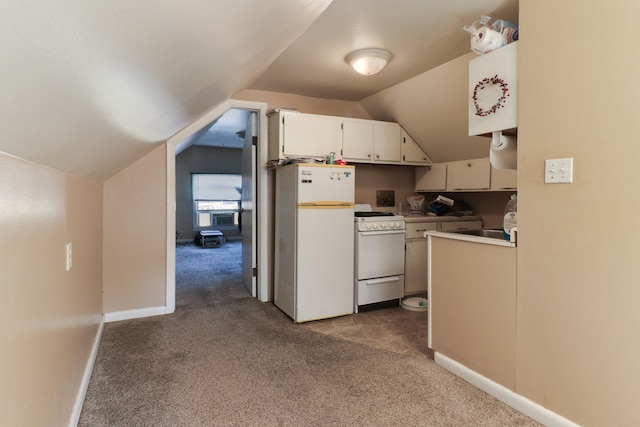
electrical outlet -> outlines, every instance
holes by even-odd
[[[573,183],[573,158],[564,158],[562,159],[549,159],[545,161],[545,183]]]
[[[66,271],[68,271],[71,269],[72,265],[72,243],[67,243],[66,246]]]

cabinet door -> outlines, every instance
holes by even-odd
[[[372,159],[373,135],[373,127],[371,121],[361,120],[344,120],[342,123],[342,158],[346,160],[357,161],[363,161],[370,162]]]
[[[405,295],[412,294],[427,292],[427,272],[428,250],[428,242],[426,238],[410,240],[406,241],[405,262]]]
[[[407,240],[414,239],[427,239],[424,236],[424,232],[429,231],[434,231],[438,230],[438,221],[429,221],[409,222],[407,221],[405,226],[406,230],[406,234],[405,235]]]
[[[518,41],[484,55],[476,57],[469,62],[469,135],[481,135],[500,130],[512,129],[517,127],[517,105]]]
[[[517,190],[517,170],[507,169],[498,169],[491,167],[491,190],[498,191],[513,190]]]
[[[463,161],[451,162],[448,164],[447,175],[447,191],[453,191],[476,190],[485,190],[490,189],[490,167],[489,158],[484,159],[476,159]]]
[[[419,164],[423,165],[432,163],[430,158],[406,132],[402,128],[401,132],[402,138],[402,159],[403,163],[415,164]]]
[[[339,153],[341,142],[341,121],[338,117],[295,113],[293,114],[287,114],[283,116],[282,152],[284,156],[311,157],[326,157],[330,152]]]
[[[382,122],[373,122],[373,133],[374,161],[398,163],[401,161],[401,129],[398,123]]]
[[[415,169],[415,176],[416,182],[415,191],[419,192],[442,191],[446,190],[447,176],[447,164],[434,164],[429,167],[419,167]]]

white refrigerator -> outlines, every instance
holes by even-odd
[[[354,291],[353,281],[354,267],[354,217],[355,167],[319,164],[293,164],[276,169],[274,304],[297,323],[339,316],[353,313]]]

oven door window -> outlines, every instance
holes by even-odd
[[[405,232],[358,232],[356,238],[356,259],[357,279],[359,280],[391,276],[404,275],[404,256]]]

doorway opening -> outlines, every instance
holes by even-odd
[[[226,296],[225,301],[230,301],[242,297],[252,297],[251,293],[242,286],[242,246],[240,217],[242,188],[242,175],[238,173],[209,173],[210,170],[216,172],[220,168],[206,169],[208,172],[187,172],[200,162],[209,167],[216,164],[219,156],[225,159],[225,164],[228,169],[234,169],[233,156],[237,157],[237,153],[229,153],[216,148],[201,149],[195,144],[176,157],[176,178],[178,182],[187,180],[190,173],[191,185],[177,186],[176,199],[185,201],[177,206],[177,224],[182,226],[177,228],[176,253],[176,309],[180,310],[189,307],[199,307],[203,305],[212,305],[222,301],[221,297]],[[191,200],[180,194],[181,188],[188,189],[190,190]],[[191,213],[186,205],[190,201]],[[191,222],[185,217],[191,214]],[[189,231],[184,231],[188,225]]]
[[[166,263],[166,301],[164,313],[173,313],[175,308],[176,252],[176,213],[177,203],[176,156],[183,151],[215,121],[230,109],[244,109],[255,113],[256,120],[253,138],[255,148],[251,150],[243,150],[243,153],[251,153],[248,163],[256,165],[253,185],[255,202],[250,210],[255,217],[254,226],[255,242],[252,253],[256,258],[256,267],[250,270],[245,268],[246,271],[254,271],[255,295],[262,302],[272,301],[273,293],[271,261],[272,255],[271,250],[273,239],[272,212],[272,174],[266,167],[268,155],[267,137],[268,133],[267,118],[267,104],[262,102],[246,101],[230,99],[222,103],[176,134],[168,140],[166,146],[167,194],[166,217],[167,230]],[[241,220],[245,229],[246,221]]]
[[[168,246],[167,257],[167,308],[175,308],[177,263],[188,259],[193,268],[193,259],[184,258],[184,247],[177,254],[176,246],[199,244],[201,234],[221,234],[220,238],[208,239],[207,243],[216,242],[215,247],[198,245],[202,249],[218,258],[224,251],[227,265],[240,266],[241,279],[250,297],[258,296],[257,263],[259,248],[257,235],[258,223],[264,221],[263,216],[258,222],[256,195],[260,195],[257,163],[266,153],[266,137],[262,143],[265,147],[260,153],[258,147],[260,133],[266,135],[266,104],[240,103],[249,105],[233,105],[189,136],[178,142],[168,141],[168,184],[174,181],[175,210],[167,209],[168,227],[172,216],[175,220],[175,246]],[[211,262],[204,261],[204,268],[211,267]],[[262,244],[266,246],[266,238],[261,236]],[[175,275],[169,284],[171,270]],[[234,253],[235,259],[227,259]]]

